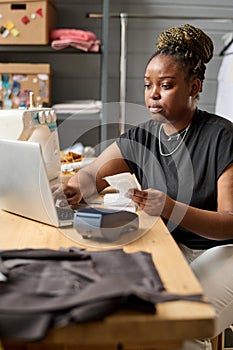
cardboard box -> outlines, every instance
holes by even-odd
[[[45,45],[50,43],[50,31],[56,27],[56,9],[54,0],[42,0],[44,1],[27,0],[23,1],[19,0],[0,0],[0,45]]]
[[[28,107],[30,104],[30,92],[33,92],[33,101],[34,107],[45,106],[50,106],[50,64],[6,63],[0,63],[0,109],[7,109],[23,107]]]

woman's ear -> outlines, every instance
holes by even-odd
[[[202,84],[200,79],[196,77],[194,78],[193,79],[193,80],[191,84],[191,89],[190,96],[194,97],[198,96],[199,92],[203,91],[202,90]]]

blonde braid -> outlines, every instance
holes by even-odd
[[[213,52],[214,48],[212,40],[200,29],[195,27],[188,24],[184,24],[179,27],[174,27],[167,30],[161,33],[158,39],[157,48],[159,51],[165,47],[172,47],[177,52],[183,52],[187,60],[192,59],[197,61],[196,65],[194,68],[194,72],[198,72],[199,69],[201,69],[202,64],[205,64],[209,62],[213,56]]]

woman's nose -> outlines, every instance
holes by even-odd
[[[159,99],[160,98],[160,94],[158,90],[159,89],[155,87],[151,90],[150,97],[152,99]]]

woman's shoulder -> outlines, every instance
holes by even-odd
[[[208,128],[217,129],[215,130],[224,129],[232,131],[233,131],[233,123],[228,119],[219,115],[202,110],[198,110],[196,114],[196,116],[195,120],[200,126],[204,126],[205,124]]]

